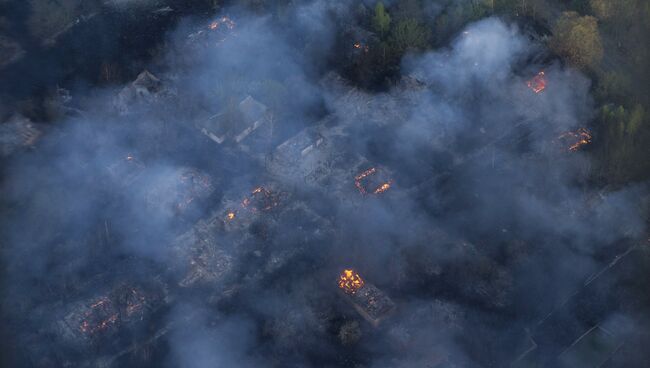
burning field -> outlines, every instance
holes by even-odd
[[[444,33],[429,34],[448,23],[457,10],[432,6],[417,15],[400,1],[388,4],[312,0],[305,2],[252,2],[232,7],[216,2],[142,10],[150,5],[104,4],[111,17],[127,16],[156,24],[175,24],[155,30],[165,38],[154,48],[104,55],[104,47],[138,41],[128,37],[97,39],[87,58],[101,53],[103,67],[123,76],[94,88],[91,75],[69,81],[71,91],[63,100],[48,87],[38,99],[14,104],[30,119],[12,115],[2,130],[2,198],[2,304],[4,352],[11,367],[242,367],[434,367],[641,367],[636,347],[648,341],[640,299],[647,244],[647,220],[641,214],[650,199],[644,186],[603,186],[593,157],[607,143],[595,121],[591,80],[544,49],[545,39],[526,27],[493,16]],[[86,41],[79,32],[56,51],[62,54]],[[146,54],[141,61],[121,64],[133,54]]]

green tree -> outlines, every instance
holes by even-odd
[[[429,29],[422,25],[416,19],[407,19],[398,22],[393,28],[389,37],[389,44],[392,50],[398,54],[401,55],[409,49],[422,49],[427,47],[431,37],[431,33]]]
[[[644,107],[638,103],[631,111],[621,106],[616,107],[610,104],[602,107],[601,118],[604,125],[604,146],[602,162],[605,170],[604,174],[610,182],[619,183],[645,177],[650,167],[650,163],[647,159],[650,150],[647,144],[648,139],[647,118]]]
[[[373,24],[375,29],[380,35],[383,38],[390,28],[390,24],[391,20],[390,15],[386,11],[384,6],[382,2],[378,2],[375,7],[375,13],[373,17]]]
[[[423,13],[421,4],[420,0],[400,0],[396,7],[394,14],[394,20],[399,21],[409,19],[414,19],[420,22],[423,21]]]
[[[603,56],[603,48],[596,18],[589,16],[581,16],[575,12],[563,12],[553,28],[553,35],[550,41],[550,47],[559,55],[575,66],[583,68],[597,66]]]

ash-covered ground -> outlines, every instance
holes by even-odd
[[[605,188],[591,180],[592,159],[588,153],[599,137],[588,129],[594,113],[588,77],[550,57],[535,34],[507,19],[490,18],[471,23],[437,50],[405,54],[399,75],[376,90],[358,88],[338,66],[340,60],[364,61],[374,37],[359,30],[355,4],[342,1],[311,1],[288,6],[279,18],[227,7],[208,18],[187,17],[163,32],[164,50],[142,65],[131,82],[114,86],[60,88],[51,104],[60,117],[48,126],[15,114],[3,124],[2,237],[2,356],[7,367],[579,367],[641,367],[648,364],[648,287],[646,270],[649,242],[643,205],[649,201],[646,185]]]

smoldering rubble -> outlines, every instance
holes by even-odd
[[[89,92],[94,96],[80,114],[67,115],[44,134],[19,117],[3,127],[15,127],[12,140],[1,138],[8,165],[2,188],[7,215],[3,223],[5,278],[2,300],[16,366],[109,367],[145,366],[158,367],[388,367],[595,366],[617,353],[644,322],[622,311],[603,293],[616,283],[617,269],[647,245],[644,224],[635,203],[647,193],[644,187],[605,190],[591,186],[587,179],[591,164],[585,146],[557,138],[570,131],[588,130],[593,108],[586,76],[557,62],[532,63],[543,49],[513,24],[493,18],[469,25],[442,49],[404,57],[401,80],[385,92],[362,91],[325,65],[322,58],[337,48],[335,22],[350,22],[348,4],[318,1],[292,8],[285,23],[227,8],[208,22],[187,22],[173,32],[164,59],[119,88]],[[309,33],[320,45],[300,45],[296,34]],[[586,354],[594,343],[605,347],[596,353]],[[351,57],[365,57],[353,49]]]

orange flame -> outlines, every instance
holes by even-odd
[[[363,184],[364,179],[372,175],[377,173],[377,169],[373,167],[368,169],[361,173],[355,176],[355,186],[361,194],[367,194],[368,191]],[[373,195],[374,194],[380,194],[387,191],[391,187],[392,181],[390,180],[387,182],[383,183],[371,191]]]
[[[351,269],[345,269],[341,274],[339,278],[338,285],[343,291],[349,294],[353,294],[357,292],[360,288],[364,286],[365,283],[358,273]]]
[[[384,183],[374,190],[373,194],[379,194],[384,192],[388,190],[391,186],[389,182],[388,183]]]
[[[537,94],[543,91],[546,87],[546,83],[545,73],[542,71],[537,74],[537,75],[527,82],[527,86]]]
[[[236,215],[234,211],[229,211],[228,213],[227,211],[226,217],[228,221],[231,221],[235,219]]]
[[[208,27],[210,30],[214,30],[218,29],[221,25],[225,25],[229,30],[231,30],[235,28],[235,22],[227,16],[224,16],[220,18],[211,22]]]
[[[564,141],[568,141],[568,145],[567,149],[572,152],[576,152],[583,146],[588,144],[592,142],[592,136],[588,129],[582,127],[574,131],[570,131],[562,133],[557,139]]]
[[[84,319],[79,326],[79,330],[84,333],[89,333],[93,334],[97,332],[105,329],[118,321],[118,314],[114,313],[99,321],[94,321],[96,312],[101,315],[105,308],[111,308],[110,301],[105,297],[103,297],[90,305],[90,310],[84,314]]]
[[[369,47],[367,45],[363,45],[363,44],[359,42],[355,42],[353,45],[353,47],[357,49],[362,50],[365,52],[367,52],[369,51]]]
[[[250,196],[244,199],[241,204],[242,207],[251,211],[255,212],[259,210],[264,211],[268,211],[279,205],[279,200],[278,195],[263,187],[257,187],[252,191]]]

